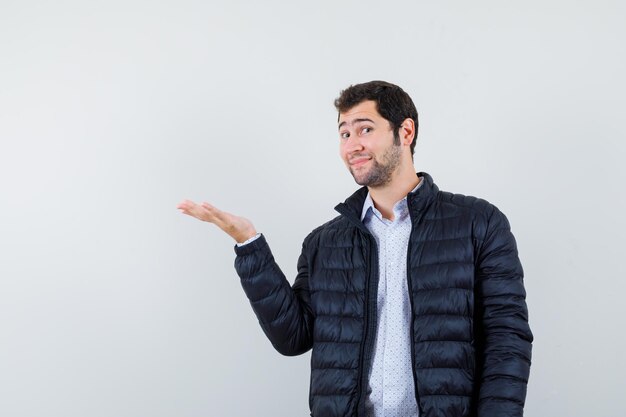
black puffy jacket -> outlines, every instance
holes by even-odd
[[[421,417],[522,417],[530,366],[532,334],[528,325],[522,269],[507,219],[496,207],[481,199],[440,191],[427,173],[418,173],[426,183],[407,197],[412,224],[407,260],[408,282],[412,311],[412,361],[416,395]],[[359,219],[368,188],[363,187],[335,208],[341,215],[314,230],[306,237],[298,263],[298,274],[292,287],[277,265],[263,236],[247,245],[236,248],[235,267],[262,328],[274,347],[283,355],[298,355],[312,348],[310,394],[311,415],[315,417],[364,416],[364,402],[375,337],[378,266],[376,241]]]

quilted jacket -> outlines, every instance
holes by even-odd
[[[412,224],[407,260],[407,274],[412,313],[412,363],[417,403],[422,417],[522,417],[530,366],[532,334],[529,328],[522,269],[507,219],[497,208],[483,199],[440,191],[427,173],[417,173],[425,183],[407,198]],[[339,216],[314,230],[304,240],[297,265],[298,273],[291,286],[275,262],[264,236],[246,245],[236,248],[235,266],[243,287],[263,330],[275,348],[284,355],[298,355],[312,349],[309,406],[313,417],[364,417],[364,405],[375,339],[378,266],[376,242],[359,218],[368,190],[364,186],[336,207]]]

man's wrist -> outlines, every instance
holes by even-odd
[[[247,245],[247,244],[252,242],[259,238],[261,235],[261,233],[258,233],[255,231],[254,235],[242,241],[237,240],[237,246],[241,247],[242,246]]]

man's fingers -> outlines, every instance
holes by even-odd
[[[203,202],[201,205],[202,208],[213,214],[218,215],[222,213],[222,211],[218,209],[214,206],[206,202]]]
[[[188,200],[184,200],[176,206],[178,207],[176,208],[183,210],[191,210],[196,204],[192,201]]]
[[[181,210],[185,214],[192,216],[201,220],[211,222],[213,217],[209,211],[202,206],[190,200],[185,200],[178,204],[177,208]]]
[[[199,218],[195,210],[195,203],[188,201],[178,204],[177,208],[184,214],[194,217]]]
[[[226,213],[218,209],[214,206],[206,202],[201,203],[201,208],[205,210],[205,212],[215,219],[220,219],[218,220],[224,221],[225,216],[223,215]]]
[[[177,205],[177,209],[181,210],[183,213],[188,214],[189,214],[189,212],[190,206],[188,201],[183,201]]]

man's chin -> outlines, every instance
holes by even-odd
[[[370,188],[376,188],[383,187],[391,181],[389,177],[384,178],[372,176],[370,172],[356,173],[350,171],[356,183],[361,186],[366,186]]]
[[[369,176],[367,175],[360,174],[356,174],[352,171],[351,173],[356,183],[357,184],[361,186],[368,186],[370,181]]]
[[[363,175],[366,173],[359,172],[355,172],[355,170],[351,168],[349,168],[349,170],[355,182],[359,185],[364,185],[367,181],[367,175]]]

